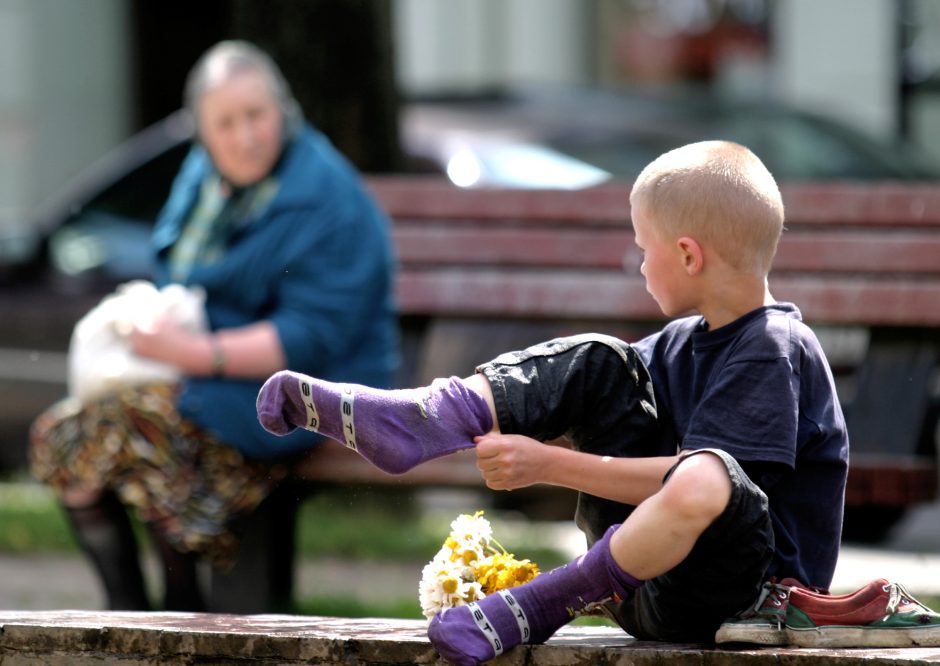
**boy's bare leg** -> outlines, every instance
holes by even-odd
[[[485,598],[469,605],[451,609],[433,619],[429,629],[429,638],[442,655],[454,664],[475,666],[518,644],[543,642],[589,604],[613,597],[626,598],[646,580],[667,572],[687,556],[703,532],[726,509],[732,490],[728,470],[722,461],[712,454],[700,454],[683,460],[660,491],[641,504],[622,525],[614,526],[581,557],[566,565],[537,577],[532,582]]]
[[[620,568],[643,580],[655,577],[669,571],[686,558],[703,532],[724,510],[731,496],[732,487],[726,466],[716,455],[700,454],[688,457],[679,464],[661,490],[639,505],[612,537],[610,546],[613,557]]]
[[[456,377],[436,379],[430,386],[413,389],[387,390],[352,384],[334,383],[283,370],[269,378],[259,393],[257,401],[258,418],[264,428],[277,435],[286,435],[299,427],[317,432],[346,444],[382,470],[391,473],[402,473],[425,461],[474,446],[473,438],[491,431],[495,422],[495,410],[492,394],[485,378],[472,377],[465,381]]]
[[[471,376],[463,378],[462,381],[466,387],[480,396],[484,401],[489,409],[492,425],[490,432],[499,433],[500,430],[496,414],[495,402],[492,390],[488,379],[482,373],[477,373]]]

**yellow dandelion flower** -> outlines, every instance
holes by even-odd
[[[442,580],[441,585],[443,591],[447,594],[451,595],[457,592],[460,582],[456,577],[448,576]]]
[[[538,567],[529,560],[518,560],[493,538],[492,527],[481,511],[471,514],[461,514],[451,524],[451,531],[435,557],[424,567],[419,585],[419,599],[423,613],[429,620],[442,611],[483,598],[489,594],[530,581],[539,573]]]

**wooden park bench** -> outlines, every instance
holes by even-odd
[[[477,364],[504,352],[560,335],[597,330],[632,341],[662,326],[664,319],[639,273],[640,256],[631,236],[628,183],[615,183],[578,191],[465,190],[433,177],[372,177],[368,183],[393,220],[400,267],[397,284],[404,347],[402,386],[416,386],[439,376],[469,375]],[[940,403],[940,187],[885,184],[790,185],[783,187],[788,222],[769,283],[777,300],[795,301],[826,347],[845,405],[852,446],[847,502],[847,530],[865,529],[874,538],[912,505],[937,498],[936,431]],[[295,477],[312,486],[378,484],[410,488],[436,486],[483,488],[473,455],[459,454],[428,463],[402,476],[387,476],[333,441],[316,449],[297,467]],[[281,508],[245,546],[265,550],[275,537],[282,546],[293,530],[293,514]],[[281,599],[290,586],[290,559],[267,565],[280,581]],[[280,549],[282,557],[293,552],[289,543]],[[243,556],[237,568],[257,560]]]

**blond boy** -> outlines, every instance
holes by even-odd
[[[640,639],[711,642],[722,622],[751,605],[767,578],[791,579],[811,588],[829,587],[838,555],[848,455],[846,429],[828,365],[818,342],[793,304],[775,302],[766,280],[784,223],[783,205],[775,180],[756,156],[738,144],[718,141],[689,144],[660,156],[639,175],[631,195],[632,217],[648,290],[671,321],[663,330],[634,344],[595,334],[565,338],[497,357],[466,379],[440,379],[427,388],[387,392],[333,384],[287,372],[273,376],[258,397],[261,424],[279,434],[304,426],[345,442],[387,472],[401,472],[431,458],[475,445],[479,467],[489,487],[508,490],[545,482],[580,491],[576,520],[591,546],[585,555],[524,585],[445,612],[431,620],[428,636],[442,655],[455,664],[479,664],[518,644],[543,642],[581,610],[599,604],[632,635]],[[564,434],[575,444],[572,450],[541,443]]]

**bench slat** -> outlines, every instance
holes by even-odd
[[[656,303],[646,291],[642,277],[610,272],[555,272],[534,269],[512,274],[509,270],[442,269],[432,271],[403,271],[398,278],[399,307],[404,314],[434,313],[439,316],[472,316],[542,318],[661,321],[663,316]],[[783,276],[771,280],[771,290],[778,299],[797,302],[806,321],[839,324],[940,326],[940,291],[936,284],[910,279],[889,280],[848,277],[833,277],[823,280],[806,277]]]
[[[807,224],[830,226],[845,226],[940,227],[940,188],[931,183],[914,184],[908,183],[847,183],[819,183],[781,184],[780,188],[786,208],[788,226]]]
[[[483,190],[458,188],[441,177],[371,176],[366,183],[393,219],[419,218],[476,219],[517,220],[521,225],[549,220],[582,220],[597,224],[604,222],[621,224],[629,220],[629,183],[616,182],[582,190]]]
[[[638,272],[641,254],[634,244],[632,230],[611,228],[480,228],[436,223],[423,226],[397,222],[394,237],[400,261],[405,265],[486,265],[591,268],[621,270],[625,261]],[[787,231],[781,240],[772,275],[791,271],[829,273],[838,272],[880,274],[923,274],[940,276],[940,232],[902,231],[845,230],[841,232]]]
[[[596,187],[579,190],[482,190],[458,188],[440,176],[387,176],[371,175],[366,184],[393,218],[516,219],[522,224],[550,220],[584,220],[593,223],[630,221],[629,196],[632,182],[614,181]],[[846,226],[940,227],[940,189],[935,184],[863,183],[781,183],[780,188],[786,208],[787,225],[793,228],[801,225]]]
[[[847,230],[839,232],[827,231],[814,233],[795,231],[787,231],[781,240],[771,276],[788,271],[815,272],[823,273],[842,272],[865,274],[922,274],[935,276],[935,281],[940,279],[940,228],[933,232],[922,231],[870,230],[861,231]],[[940,289],[940,281],[937,281],[935,289]]]
[[[596,230],[564,229],[508,229],[450,228],[446,226],[416,227],[397,226],[394,236],[399,258],[404,266],[471,265],[533,266],[552,267],[582,267],[621,270],[626,254],[639,266],[639,252],[633,242],[633,232],[628,229],[600,229]]]

